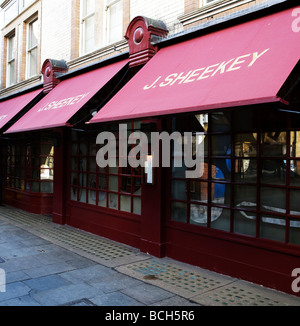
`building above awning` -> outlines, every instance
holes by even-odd
[[[214,109],[231,107],[261,103],[282,101],[278,93],[300,59],[300,33],[295,32],[292,27],[296,18],[292,9],[287,10],[211,33],[161,49],[89,122],[93,123],[124,120]]]
[[[35,130],[39,130],[57,127],[67,126],[69,121],[77,112],[81,108],[107,83],[128,63],[128,60],[124,60],[105,66],[62,81],[40,101],[12,126],[8,129],[6,133],[14,133]]]
[[[6,126],[14,118],[28,105],[40,94],[42,93],[42,89],[37,89],[39,90],[32,91],[12,98],[2,101],[0,101],[0,130]]]

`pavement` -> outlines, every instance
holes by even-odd
[[[203,306],[300,306],[300,297],[289,295],[234,278],[222,275],[193,266],[181,263],[168,258],[159,259],[143,253],[136,249],[71,227],[54,224],[49,216],[32,214],[6,206],[0,206],[0,306],[83,306],[134,307],[140,306],[189,307],[193,309]]]

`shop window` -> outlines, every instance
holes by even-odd
[[[97,152],[100,148],[96,143],[97,133],[92,133],[88,134],[73,131],[72,135],[71,158],[71,185],[70,200],[78,202],[130,213],[140,215],[141,213],[141,168],[123,167],[108,166],[104,168],[97,167],[96,158]],[[128,130],[135,130],[135,124],[131,122],[128,126]],[[115,131],[115,135],[118,147],[119,135]],[[116,161],[120,159],[117,156]],[[130,147],[127,151],[130,152]]]
[[[290,244],[299,245],[300,227],[300,132],[286,127],[292,125],[293,115],[282,116],[283,127],[279,129],[276,120],[272,130],[270,123],[266,118],[270,109],[257,111],[243,110],[247,122],[239,121],[243,115],[237,110],[222,112],[214,112],[205,116],[206,126],[201,125],[205,115],[200,119],[198,114],[198,130],[195,124],[195,116],[172,118],[172,131],[197,131],[201,129],[204,133],[205,150],[204,173],[200,179],[185,179],[186,167],[171,168],[171,184],[170,221],[204,227],[242,235]]]
[[[36,139],[32,139],[28,140],[24,139],[20,139],[16,141],[11,140],[9,144],[6,147],[6,187],[13,189],[31,192],[49,193],[53,193],[54,159],[54,148],[51,139],[37,136]]]

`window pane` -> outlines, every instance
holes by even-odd
[[[83,2],[82,8],[83,10],[83,14],[82,12],[83,17],[84,17],[91,14],[95,11],[95,0],[82,0]]]
[[[257,153],[257,134],[255,133],[248,133],[246,134],[237,134],[235,137],[235,156],[240,157],[255,157]]]
[[[235,207],[241,208],[252,209],[256,210],[257,196],[257,190],[256,186],[242,185],[237,185],[235,186],[234,187],[234,203]]]
[[[29,32],[28,47],[29,49],[33,47],[38,45],[38,20],[35,20],[35,21],[29,24]]]
[[[123,211],[127,212],[131,212],[131,198],[132,197],[128,196],[121,195],[120,198],[120,210]]]
[[[234,232],[237,233],[252,236],[256,236],[256,214],[255,212],[243,211],[234,211]]]
[[[291,215],[300,216],[300,190],[290,190],[290,210]]]
[[[141,213],[141,198],[138,198],[134,197],[133,200],[133,213],[136,214],[140,215]]]
[[[29,76],[33,76],[37,74],[37,48],[31,50],[28,55],[29,55]]]
[[[207,225],[207,219],[208,211],[207,213],[208,207],[206,206],[192,204],[190,207],[190,224],[205,226]]]
[[[293,157],[300,157],[300,132],[298,131],[296,132],[291,132],[290,136],[291,148],[290,146],[291,150],[290,156]]]
[[[261,217],[260,230],[260,234],[261,238],[269,239],[272,240],[276,241],[285,242],[286,222],[285,218],[281,218],[279,217],[266,214],[263,214]]]
[[[84,25],[84,52],[87,53],[92,52],[94,49],[94,31],[95,27],[94,20],[94,16],[93,16],[86,19]]]
[[[187,206],[185,203],[173,202],[172,201],[171,208],[171,219],[174,221],[178,221],[180,222],[187,223]]]
[[[229,184],[227,187],[227,194],[226,191],[226,186],[225,184],[217,183],[212,183],[211,188],[211,202],[215,204],[223,205],[225,204],[229,205],[230,203],[230,194],[228,193],[230,190]]]
[[[217,112],[211,114],[211,131],[214,132],[227,132],[231,130],[231,113],[229,112],[223,113],[225,112]]]
[[[286,183],[286,166],[285,161],[281,160],[262,160],[261,164],[262,164],[261,178],[261,182],[263,183],[279,185],[285,185]]]
[[[230,209],[216,208],[211,207],[212,211],[211,228],[230,232]],[[215,209],[215,211],[213,214],[213,209]]]
[[[255,183],[257,182],[257,163],[256,159],[236,159],[235,162],[235,180],[236,182]]]
[[[123,22],[123,21],[122,1],[119,1],[113,5],[109,6],[109,15],[108,19],[109,23],[108,30],[109,34],[108,35],[109,42],[111,43],[122,40]]]
[[[290,183],[293,187],[294,186],[300,187],[300,160],[291,160],[290,165]]]
[[[290,243],[296,245],[300,245],[300,220],[298,219],[292,219],[290,222],[290,230],[289,237]]]
[[[261,134],[261,144],[262,156],[275,157],[281,157],[286,155],[286,132],[267,132]]]
[[[212,173],[212,179],[217,180],[222,180],[230,182],[231,178],[231,159],[213,159],[212,162],[211,175]]]
[[[265,211],[275,212],[283,214],[287,213],[286,212],[286,191],[285,189],[281,189],[268,187],[261,187],[261,209]]]
[[[183,200],[187,200],[186,183],[185,181],[177,181],[173,180],[172,185],[172,198],[175,199]]]
[[[192,201],[197,201],[203,203],[207,203],[208,199],[208,184],[207,182],[203,182],[191,181],[190,184],[190,197]]]
[[[109,194],[109,208],[116,209],[117,211],[118,207],[118,195],[116,194]]]
[[[231,153],[231,137],[228,135],[220,135],[216,136],[212,136],[211,138],[212,146],[212,155],[215,156],[229,156]]]

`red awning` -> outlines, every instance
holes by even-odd
[[[9,122],[24,108],[36,97],[43,91],[40,89],[38,90],[32,91],[28,93],[0,102],[0,129],[1,129]]]
[[[122,61],[108,65],[72,78],[64,80],[59,84],[26,114],[13,125],[6,133],[10,133],[59,127],[68,125],[68,122],[76,112],[94,96],[107,82],[127,64],[128,60],[122,60]]]
[[[122,90],[113,97],[98,113],[90,122],[92,123],[130,119],[179,113],[260,103],[279,101],[278,92],[297,63],[300,58],[300,33],[294,32],[292,26],[296,18],[292,14],[292,9],[284,11],[212,33],[203,36],[161,49],[125,86]]]

